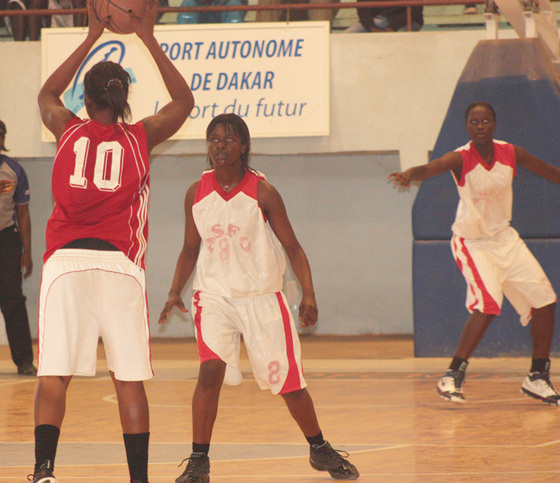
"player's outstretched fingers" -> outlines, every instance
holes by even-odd
[[[172,307],[167,303],[166,303],[160,315],[158,322],[158,324],[162,325],[166,323],[170,312]]]

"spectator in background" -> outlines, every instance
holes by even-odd
[[[308,10],[291,10],[288,15],[288,11],[278,10],[265,10],[258,12],[260,21],[265,22],[292,21],[310,20],[315,21],[327,21],[332,22],[337,13],[337,9],[312,9]],[[332,3],[332,0],[259,0],[259,5],[288,4],[309,3],[310,5],[322,3]]]
[[[7,150],[4,143],[7,130],[5,124],[0,120],[0,306],[5,322],[7,335],[13,361],[17,365],[19,375],[30,376],[35,376],[37,371],[33,364],[33,352],[27,312],[22,287],[22,269],[24,279],[32,273],[31,242],[31,227],[29,211],[29,186],[26,174],[22,167],[15,161],[1,152]]]
[[[169,1],[167,0],[158,0],[158,3],[160,7],[169,7]],[[161,17],[163,17],[163,13],[162,12],[158,12],[158,13],[156,16],[156,24],[162,23],[161,22]]]
[[[159,7],[169,7],[169,3],[168,0],[158,0]],[[161,23],[161,19],[164,14],[165,13],[159,12],[157,13],[155,22],[156,24],[160,24]]]
[[[177,23],[180,24],[217,23],[239,23],[244,21],[246,11],[224,11],[222,12],[180,12],[177,16]],[[222,6],[236,6],[249,4],[247,0],[183,0],[180,7]]]
[[[404,7],[387,7],[383,8],[358,8],[357,11],[359,18],[359,22],[349,28],[344,32],[400,32],[408,30],[407,19],[407,9]],[[417,31],[421,29],[423,25],[423,6],[411,7],[411,19],[412,23],[411,28],[412,31]],[[361,2],[366,0],[357,0]]]
[[[24,41],[28,36],[30,40],[35,41],[39,40],[43,20],[43,16],[11,16],[6,18],[6,25],[8,30],[13,36],[15,41]],[[10,0],[8,3],[8,10],[27,10],[46,9],[48,5],[48,0]]]
[[[57,15],[51,17],[51,27],[77,27],[86,26],[86,14],[75,14],[73,15]],[[51,10],[61,10],[65,9],[82,8],[86,8],[86,0],[48,0],[48,8]]]

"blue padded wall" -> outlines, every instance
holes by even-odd
[[[459,80],[431,157],[434,159],[467,143],[469,139],[465,128],[464,113],[467,106],[475,101],[486,101],[493,105],[497,114],[496,138],[519,145],[548,163],[560,165],[560,86],[544,46],[539,39],[514,39],[506,40],[481,41],[474,49]],[[458,201],[456,186],[449,172],[421,183],[413,208],[413,287],[415,355],[424,357],[449,356],[453,354],[468,313],[465,307],[466,285],[452,257],[449,242]],[[520,168],[514,182],[513,224],[541,262],[556,290],[560,293],[560,185],[553,184]],[[495,320],[474,355],[479,356],[530,355],[531,344],[529,330],[521,327],[517,315],[509,303],[504,302],[502,315]],[[553,350],[559,353],[560,347],[555,340]]]

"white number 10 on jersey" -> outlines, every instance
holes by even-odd
[[[116,141],[103,142],[98,145],[96,151],[93,182],[100,191],[107,191],[111,192],[119,189],[121,185],[123,154],[123,147]],[[82,137],[74,143],[74,152],[76,156],[74,173],[70,177],[70,186],[77,188],[87,189],[88,180],[85,176],[86,168],[86,156],[88,152],[89,144],[89,138]]]

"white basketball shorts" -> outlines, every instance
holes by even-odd
[[[243,380],[240,368],[240,339],[243,338],[255,379],[261,389],[270,389],[273,394],[283,394],[292,392],[306,387],[301,361],[301,349],[296,327],[284,294],[280,292],[257,296],[229,298],[195,291],[192,302],[192,314],[194,319],[200,362],[219,358],[227,364],[224,382],[231,385],[239,384]]]
[[[525,326],[530,322],[533,309],[540,308],[556,302],[556,294],[542,267],[530,251],[515,229],[507,227],[492,238],[476,239],[465,239],[456,235],[452,236],[451,245],[454,257],[467,283],[467,293],[466,308],[472,313],[475,309],[485,314],[500,314],[504,294],[520,316],[521,323]]]
[[[105,251],[81,249],[59,249],[44,263],[40,293],[39,320],[38,375],[83,376],[92,376],[96,374],[97,351],[99,336],[103,341],[109,370],[114,372],[116,379],[124,381],[137,381],[151,379],[153,375],[151,360],[148,316],[144,270],[137,266],[120,251]]]

